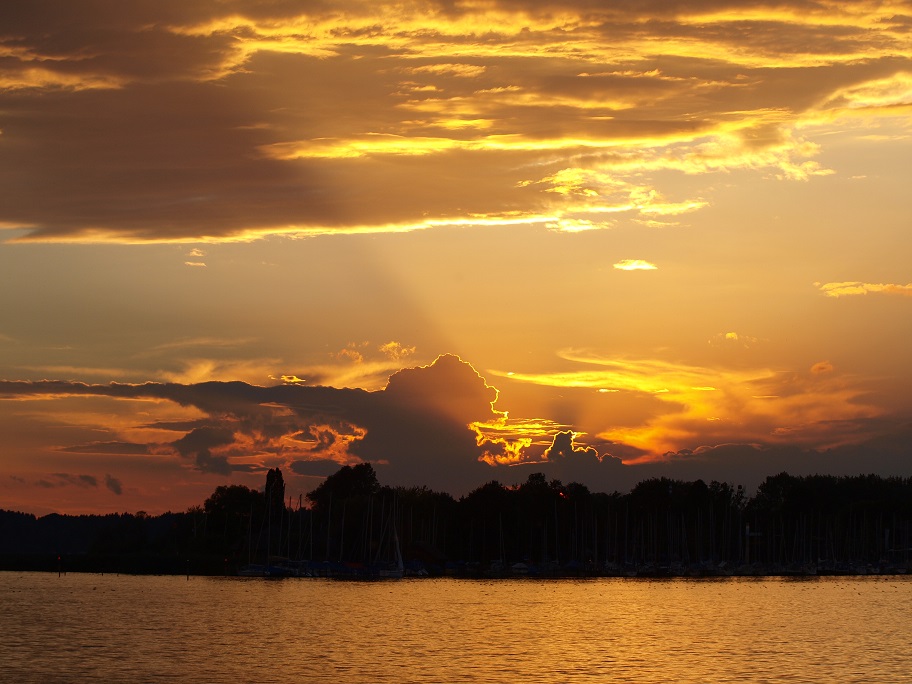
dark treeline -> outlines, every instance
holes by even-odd
[[[390,561],[398,549],[404,559],[407,574],[504,575],[693,575],[906,572],[912,563],[912,478],[811,476],[797,477],[784,473],[766,478],[752,498],[728,483],[660,479],[644,480],[628,493],[594,493],[580,483],[564,484],[536,472],[518,487],[491,481],[459,499],[423,487],[395,488],[380,485],[371,464],[343,467],[299,501],[287,499],[280,469],[270,470],[262,492],[240,485],[219,486],[203,504],[182,513],[36,517],[26,514],[0,510],[0,566],[7,569],[81,570],[111,572],[233,574],[254,563],[316,570],[329,564],[350,566]]]

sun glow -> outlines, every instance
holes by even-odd
[[[646,454],[646,460],[662,458],[663,454],[691,447],[698,440],[720,443],[735,441],[775,442],[787,435],[790,440],[809,444],[833,446],[844,443],[845,435],[830,432],[833,421],[857,421],[879,416],[881,409],[863,401],[864,389],[854,386],[850,379],[836,377],[828,378],[813,369],[807,374],[784,373],[768,369],[740,370],[692,366],[655,359],[608,359],[589,354],[566,352],[561,357],[589,367],[574,371],[531,374],[515,372],[509,377],[515,381],[558,388],[590,388],[602,393],[652,395],[665,409],[641,424],[627,427],[598,428],[598,439],[632,446]]]

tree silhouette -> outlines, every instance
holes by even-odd
[[[325,512],[329,509],[331,500],[336,502],[331,505],[337,505],[348,499],[363,498],[379,493],[380,487],[373,466],[366,462],[351,466],[343,466],[335,473],[327,477],[317,488],[306,495],[307,500],[312,503],[315,511],[320,512]]]

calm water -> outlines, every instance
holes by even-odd
[[[366,583],[303,579],[202,578],[26,573],[0,573],[0,682],[422,682],[912,682],[912,578],[860,578],[680,580],[413,580]]]

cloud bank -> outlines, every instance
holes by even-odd
[[[817,406],[810,393],[817,383],[822,396],[833,398],[833,364],[820,362],[802,376],[753,379],[745,391],[764,393],[753,401],[758,415],[752,416],[720,375],[717,387],[695,386],[700,369],[647,366],[593,359],[600,367],[588,375],[535,377],[512,374],[510,382],[616,387],[619,399],[646,391],[681,406],[634,428],[602,424],[602,431],[580,432],[544,419],[511,418],[498,406],[499,394],[470,364],[454,355],[442,355],[429,365],[403,369],[393,374],[384,389],[371,391],[290,384],[262,387],[236,382],[116,384],[100,385],[58,381],[0,381],[0,400],[9,402],[54,401],[99,397],[116,402],[156,401],[192,409],[197,418],[154,421],[123,428],[138,439],[85,442],[57,446],[63,453],[157,460],[172,459],[188,470],[229,478],[236,473],[259,473],[279,464],[299,476],[324,477],[345,464],[373,462],[382,482],[394,485],[423,486],[460,495],[494,478],[506,482],[523,481],[532,467],[563,481],[578,481],[600,491],[625,490],[646,477],[665,475],[688,479],[721,480],[753,485],[774,472],[849,474],[870,470],[895,475],[907,468],[906,440],[910,435],[909,424],[867,409],[847,393],[844,398],[855,405],[854,414],[833,414],[830,404]],[[37,483],[44,487],[105,487],[115,495],[124,492],[120,478],[58,473]],[[724,419],[727,405],[737,405],[744,418],[739,428],[719,419],[717,431],[704,428],[710,410]],[[774,385],[781,405],[797,421],[783,426],[769,410]],[[661,454],[645,451],[650,438],[658,445],[709,440],[702,446],[679,447]],[[745,420],[758,420],[766,432],[747,430]],[[690,432],[687,421],[703,423]]]
[[[823,0],[751,5],[717,1],[695,3],[493,2],[311,2],[169,0],[104,6],[86,0],[5,3],[0,10],[0,227],[12,230],[10,240],[121,243],[239,241],[274,235],[398,232],[445,226],[537,224],[568,232],[609,228],[621,221],[660,226],[710,205],[710,198],[682,193],[659,179],[660,174],[700,175],[744,171],[795,181],[828,173],[805,132],[848,119],[876,129],[879,121],[908,116],[911,77],[908,6],[870,1],[842,3]],[[194,251],[186,265],[201,268],[205,264]]]

